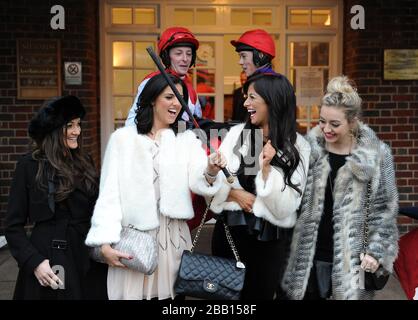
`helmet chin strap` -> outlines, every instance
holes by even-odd
[[[254,65],[258,68],[263,67],[269,65],[271,65],[271,59],[265,54],[256,49],[254,49],[253,52],[253,61]]]

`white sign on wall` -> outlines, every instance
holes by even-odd
[[[305,106],[312,105],[317,105],[319,104],[323,94],[323,70],[320,68],[311,68],[305,69],[297,70],[296,75],[297,100],[297,104]]]
[[[65,75],[65,83],[69,85],[81,85],[82,83],[82,63],[80,62],[66,62],[64,63]]]

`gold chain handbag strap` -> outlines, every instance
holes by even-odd
[[[370,212],[371,196],[371,182],[369,181],[367,185],[366,205],[365,207],[366,211],[365,218],[363,226],[363,253],[366,254],[366,250],[368,243],[369,228],[368,227],[368,220]]]
[[[193,241],[191,250],[190,250],[193,254],[193,251],[196,245],[202,229],[209,209],[213,200],[213,196],[209,202],[206,208],[204,213],[197,231]],[[236,260],[241,263],[241,261],[237,250],[229,230],[228,226],[223,222],[224,227],[227,240],[232,250]]]

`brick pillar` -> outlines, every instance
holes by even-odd
[[[380,138],[391,146],[394,158],[400,206],[418,206],[418,80],[410,81],[383,81],[383,49],[418,49],[418,2],[414,1],[379,0],[346,0],[344,11],[345,16],[344,25],[344,56],[343,67],[344,73],[355,81],[363,101],[364,121],[374,129]],[[350,25],[351,17],[350,8],[355,5],[362,5],[365,10],[365,30],[353,30]],[[407,217],[398,217],[399,230],[403,233],[417,227],[417,222]]]

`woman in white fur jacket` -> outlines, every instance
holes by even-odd
[[[245,123],[231,128],[221,145],[220,150],[226,157],[230,171],[237,176],[234,183],[230,185],[224,179],[221,189],[216,193],[211,205],[212,212],[218,214],[212,240],[213,255],[227,257],[234,257],[225,236],[222,222],[224,221],[229,227],[240,256],[246,266],[246,275],[241,299],[260,299],[269,300],[273,299],[283,271],[290,242],[292,229],[296,221],[296,214],[306,182],[310,150],[309,144],[296,131],[296,100],[293,88],[287,78],[276,73],[254,75],[249,78],[244,87],[247,98],[244,105],[249,114],[249,120]]]
[[[93,247],[101,246],[101,252],[109,266],[107,283],[109,299],[174,299],[175,295],[173,287],[178,271],[183,250],[192,248],[190,234],[186,221],[194,216],[191,199],[191,192],[209,197],[220,189],[221,181],[217,174],[221,167],[227,165],[221,153],[214,153],[208,159],[196,135],[191,131],[180,132],[181,105],[161,74],[150,79],[141,94],[141,106],[138,110],[136,118],[137,125],[121,128],[111,135],[105,154],[101,176],[99,197],[95,206],[91,227],[86,240],[86,244]],[[129,259],[129,255],[114,249],[110,245],[119,242],[122,227],[129,225],[148,232],[156,237],[158,245],[158,266],[153,274],[147,275],[126,268],[119,259]],[[170,77],[187,102],[187,90],[183,82],[174,76]]]

